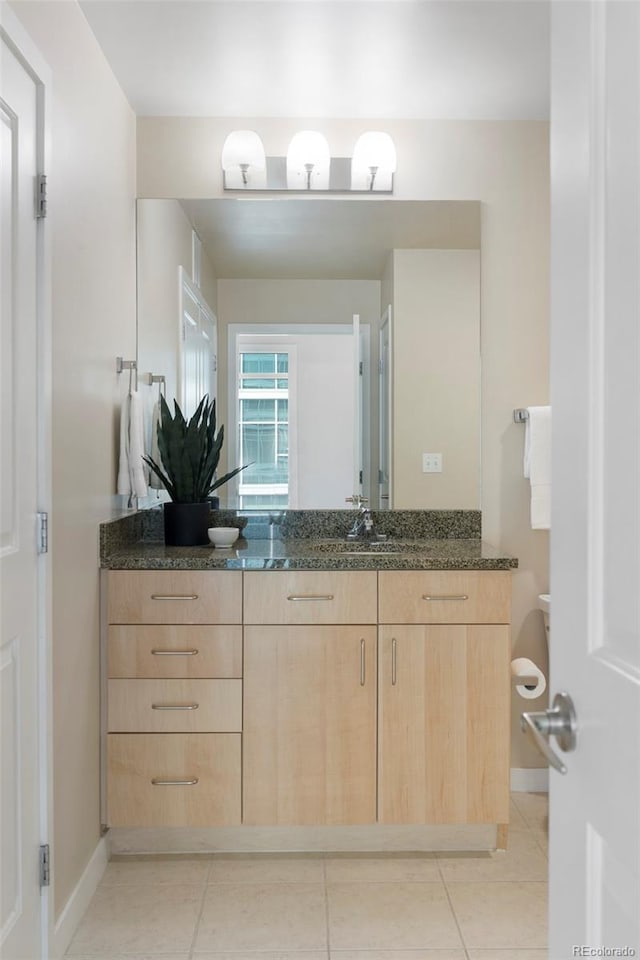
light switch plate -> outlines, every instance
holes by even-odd
[[[442,473],[442,453],[423,453],[422,458],[422,469],[423,473]]]

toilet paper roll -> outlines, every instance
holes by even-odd
[[[511,672],[514,677],[524,676],[529,677],[535,677],[535,685],[516,684],[516,690],[519,695],[526,699],[534,699],[540,697],[546,689],[546,679],[540,668],[531,660],[527,658],[517,658],[511,661]]]

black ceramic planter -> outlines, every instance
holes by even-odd
[[[208,533],[210,506],[209,501],[195,503],[184,503],[164,502],[164,522],[165,544],[169,546],[193,546],[204,545],[208,543]]]

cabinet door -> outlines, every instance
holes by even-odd
[[[510,631],[506,625],[381,626],[379,640],[379,821],[385,823],[508,823],[510,760]]]
[[[367,626],[257,626],[244,628],[243,819],[245,824],[351,824],[376,822],[376,627]]]

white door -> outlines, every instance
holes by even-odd
[[[640,556],[640,4],[620,2],[552,3],[552,363],[553,445],[551,682],[553,692],[567,690],[575,703],[578,724],[576,752],[560,754],[568,769],[566,776],[550,771],[550,959],[557,960],[578,956],[640,956]]]
[[[378,487],[379,509],[383,510],[390,509],[392,505],[392,401],[393,379],[392,356],[392,308],[389,304],[381,319],[379,342],[379,458]]]
[[[41,113],[38,102],[39,86],[9,37],[18,41],[15,24],[3,9],[0,36],[0,253],[1,273],[0,316],[0,824],[0,956],[5,960],[35,960],[44,950],[42,931],[44,905],[39,886],[39,848],[46,811],[40,797],[47,763],[40,740],[43,703],[38,684],[43,675],[40,654],[42,596],[36,540],[38,500],[38,381],[39,377],[38,348],[39,232],[35,207],[35,185],[41,141]]]
[[[205,394],[209,395],[210,401],[216,399],[217,389],[217,322],[215,316],[203,298],[198,287],[191,282],[186,272],[180,266],[180,318],[181,330],[179,374],[180,379],[178,392],[183,414],[188,418],[193,414]]]

